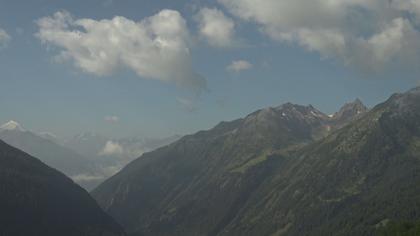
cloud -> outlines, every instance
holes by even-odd
[[[101,175],[97,175],[83,174],[78,174],[80,175],[71,176],[71,179],[77,183],[84,182],[96,181],[104,179],[105,177]]]
[[[225,15],[223,12],[215,8],[202,8],[195,17],[195,18],[198,23],[200,36],[204,38],[211,46],[218,47],[228,47],[233,45],[235,32],[235,24],[233,20]]]
[[[238,73],[243,71],[251,69],[254,66],[251,63],[245,60],[237,60],[235,61],[234,61],[229,65],[225,68],[229,71]]]
[[[393,0],[391,3],[393,7],[399,9],[399,10],[408,12],[412,14],[415,18],[418,24],[420,21],[420,1],[416,0]]]
[[[171,10],[163,10],[155,15],[136,22],[121,16],[116,16],[111,19],[96,20],[83,18],[75,19],[67,12],[63,11],[57,12],[52,16],[42,18],[36,21],[40,30],[35,35],[45,44],[54,46],[59,49],[58,59],[72,61],[76,67],[86,72],[99,76],[111,75],[115,71],[127,68],[133,70],[139,77],[175,83],[179,86],[186,87],[200,91],[206,88],[206,80],[192,68],[192,60],[189,47],[190,41],[190,35],[184,19],[179,12]]]
[[[198,108],[195,102],[189,99],[177,97],[176,99],[179,104],[181,104],[181,105],[186,111],[190,112],[194,112],[198,110]]]
[[[420,36],[419,32],[420,14],[420,1],[416,0],[343,0],[339,1],[323,0],[217,0],[222,4],[235,16],[245,21],[257,23],[261,31],[273,39],[282,43],[294,43],[309,51],[319,53],[323,59],[331,59],[340,61],[346,65],[355,67],[370,71],[378,71],[390,66],[417,65],[420,61]]]
[[[112,141],[108,141],[103,149],[99,154],[99,155],[104,156],[117,155],[121,155],[124,151],[123,147],[117,142]]]
[[[0,49],[5,48],[11,40],[11,36],[4,30],[0,28]]]
[[[106,116],[105,118],[104,116],[104,121],[110,123],[118,123],[120,120],[121,119],[117,116]]]

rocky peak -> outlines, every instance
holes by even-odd
[[[300,120],[305,119],[305,120],[309,119],[313,120],[314,119],[327,119],[327,115],[318,110],[311,105],[305,106],[288,103],[287,103],[280,106],[276,107],[276,110],[281,113],[282,117],[284,117],[292,119],[298,119]]]
[[[332,116],[332,119],[338,122],[347,122],[352,120],[367,112],[368,108],[363,104],[361,100],[357,98],[354,102],[347,103],[336,113]]]

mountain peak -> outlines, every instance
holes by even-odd
[[[7,130],[11,131],[12,130],[19,131],[23,132],[26,131],[19,123],[13,120],[11,120],[6,123],[0,126],[0,130]]]
[[[358,98],[357,98],[351,103],[355,104],[362,105],[364,106],[363,102]]]
[[[346,115],[346,113],[349,115],[354,115],[366,112],[368,109],[359,98],[358,98],[351,102],[347,103],[335,114],[336,118],[338,116]]]
[[[296,116],[300,117],[304,116],[305,117],[314,117],[324,119],[327,117],[325,114],[315,108],[311,105],[304,106],[290,103],[286,103],[284,104],[279,106],[275,108],[276,110],[281,112],[284,117],[289,116],[291,116],[296,117]]]
[[[331,117],[334,120],[340,123],[345,123],[348,121],[352,120],[360,115],[365,114],[368,110],[368,109],[359,98],[358,98],[351,102],[347,103],[337,112]]]

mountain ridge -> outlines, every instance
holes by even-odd
[[[243,118],[227,122],[221,122],[212,129],[185,136],[176,142],[146,154],[129,164],[121,171],[94,190],[92,194],[106,211],[115,217],[118,222],[123,225],[128,232],[149,235],[199,235],[203,234],[216,235],[233,220],[236,214],[246,203],[252,194],[274,169],[269,163],[280,162],[284,160],[268,158],[276,152],[288,153],[323,137],[335,128],[331,118],[310,105],[304,106],[287,103],[277,107],[261,109]]]

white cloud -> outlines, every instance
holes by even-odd
[[[106,116],[105,118],[104,116],[104,121],[105,121],[109,123],[117,123],[121,120],[120,119],[118,116]]]
[[[123,147],[117,142],[112,141],[108,141],[103,149],[103,150],[98,154],[102,156],[117,155],[121,155],[124,151]]]
[[[5,48],[7,46],[11,39],[11,36],[4,30],[0,28],[0,49]]]
[[[195,18],[198,23],[200,35],[211,45],[215,47],[225,47],[232,46],[233,44],[235,32],[235,24],[233,20],[225,15],[223,12],[215,8],[202,8],[195,17]]]
[[[262,31],[274,40],[285,43],[294,43],[310,51],[317,52],[324,58],[339,60],[345,64],[368,70],[379,70],[390,65],[400,65],[409,63],[413,65],[420,63],[420,36],[419,32],[420,0],[342,0],[338,1],[332,0],[218,0],[234,15],[244,20],[257,23]]]
[[[109,75],[117,70],[127,68],[132,70],[140,77],[176,83],[176,85],[201,90],[206,87],[206,80],[192,69],[192,60],[189,47],[190,37],[184,18],[177,11],[169,10],[163,10],[155,15],[136,22],[121,16],[116,16],[111,19],[96,20],[90,19],[75,19],[67,12],[56,12],[53,16],[41,18],[36,22],[40,30],[35,34],[44,44],[56,46],[60,51],[57,57],[62,60],[72,60],[75,66],[86,72],[100,76]]]
[[[95,175],[85,174],[81,174],[79,175],[71,176],[71,179],[76,182],[78,183],[85,182],[96,181],[104,179],[105,177],[101,175]]]
[[[251,63],[245,60],[238,60],[234,61],[229,65],[225,68],[229,71],[235,72],[238,73],[247,70],[251,69],[254,66]]]

